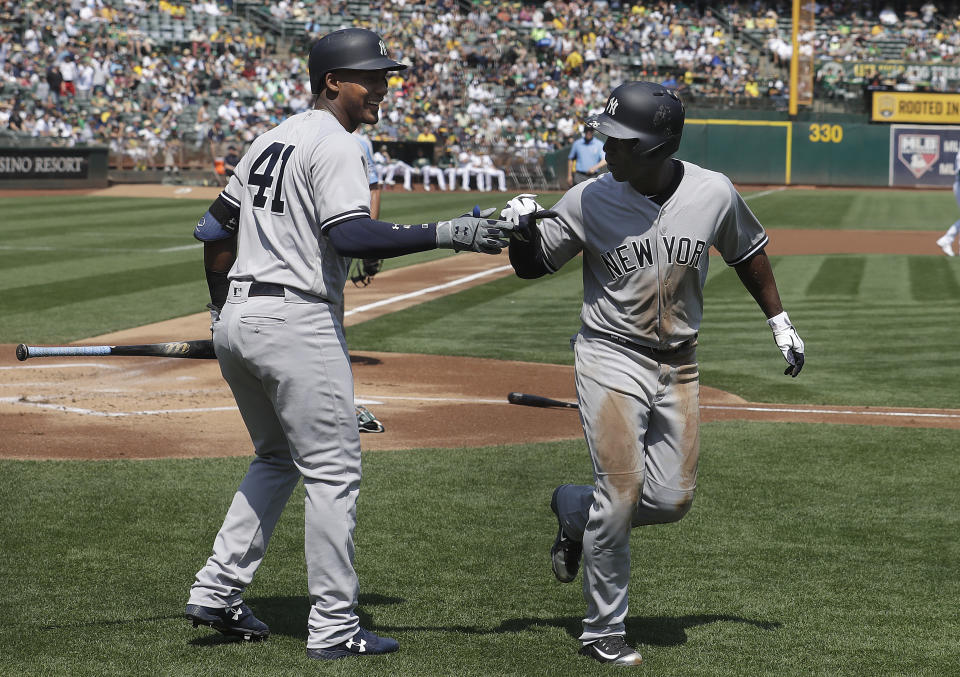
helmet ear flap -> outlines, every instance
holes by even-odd
[[[676,135],[668,138],[664,141],[650,148],[644,148],[642,140],[638,140],[633,148],[632,154],[634,159],[648,161],[664,160],[678,151],[680,142],[680,136]]]

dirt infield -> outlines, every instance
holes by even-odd
[[[0,345],[0,458],[39,459],[105,459],[250,455],[252,445],[215,361],[162,358],[53,358],[16,362],[13,345]],[[360,352],[352,354],[357,401],[365,404],[385,423],[386,433],[362,435],[364,449],[445,448],[578,438],[582,435],[576,411],[569,409],[537,409],[507,404],[506,393],[517,390],[565,400],[576,399],[572,367],[452,357]],[[347,326],[511,273],[506,256],[461,255],[382,273],[369,288],[346,287]],[[701,413],[704,421],[737,419],[960,428],[960,410],[894,410],[886,408],[772,405],[749,403],[736,396],[710,388],[701,389]],[[938,232],[774,230],[768,250],[771,255],[849,253],[941,254],[934,242]],[[208,316],[202,313],[82,341],[89,344],[137,343],[207,337]],[[177,194],[182,197],[210,197],[217,189],[195,189]],[[156,187],[157,196],[174,197],[175,187]]]

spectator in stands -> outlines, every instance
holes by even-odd
[[[223,150],[223,144],[226,138],[226,133],[219,118],[214,120],[212,125],[207,134],[208,148],[210,158],[215,160],[218,158],[222,159],[224,155]]]
[[[234,171],[240,159],[237,147],[231,144],[227,146],[226,153],[224,157],[224,164],[225,176],[229,179],[234,173]]]
[[[603,142],[595,138],[593,128],[584,126],[582,137],[574,142],[568,156],[568,165],[567,182],[572,186],[595,176],[599,170],[605,166],[605,155],[603,149]]]
[[[60,67],[51,59],[46,71],[45,77],[49,88],[49,99],[59,104],[61,93],[61,89],[63,81],[63,76]]]

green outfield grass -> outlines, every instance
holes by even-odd
[[[306,612],[302,490],[294,494],[246,600],[274,631],[269,641],[254,645],[225,641],[207,629],[194,629],[181,617],[191,579],[205,558],[249,459],[124,462],[0,462],[0,498],[7,518],[0,524],[0,676],[31,676],[364,674],[369,675],[586,675],[618,672],[573,655],[583,606],[579,586],[555,583],[546,557],[556,528],[547,503],[556,483],[590,480],[590,465],[581,441],[476,449],[365,452],[357,540],[363,621],[401,641],[400,654],[322,666],[304,658]],[[636,674],[689,676],[874,675],[937,677],[954,674],[960,661],[958,599],[960,432],[930,429],[732,422],[704,424],[698,494],[691,514],[678,524],[643,529],[634,534],[629,635],[647,659]],[[957,408],[956,342],[960,332],[960,261],[940,256],[851,255],[776,257],[773,261],[784,302],[807,345],[808,365],[799,379],[787,379],[763,316],[730,270],[714,258],[707,289],[700,353],[703,382],[757,401]],[[65,197],[0,200],[0,292],[4,313],[0,342],[72,340],[203,310],[208,296],[192,228],[207,201]],[[581,288],[579,263],[571,262],[557,274],[534,281],[505,278],[349,328],[350,348],[498,357],[570,364],[567,338],[577,330]],[[798,191],[745,195],[767,227],[944,229],[957,216],[949,191]],[[442,218],[509,195],[386,194],[382,218],[410,222]]]
[[[960,328],[960,264],[941,256],[780,256],[772,260],[784,303],[807,346],[807,364],[801,379],[786,379],[782,374],[783,361],[758,307],[739,282],[736,273],[715,256],[705,292],[705,309],[699,353],[703,383],[732,392],[753,401],[772,402],[957,408],[958,372],[950,366]],[[350,345],[355,349],[466,355],[573,364],[568,339],[578,330],[582,287],[579,261],[570,262],[555,275],[531,282],[509,277],[350,328]]]
[[[771,228],[909,230],[946,230],[960,215],[956,201],[951,190],[866,190],[797,189],[777,191],[760,196],[757,191],[744,191],[744,197],[763,225]]]
[[[268,555],[245,599],[274,633],[260,645],[225,640],[206,628],[193,629],[181,616],[194,571],[202,565],[247,461],[243,459],[95,463],[0,462],[0,494],[7,516],[0,528],[2,592],[0,599],[0,675],[34,676],[363,674],[368,675],[591,675],[617,672],[574,654],[583,606],[579,583],[559,585],[550,573],[548,555],[556,524],[547,504],[554,485],[567,481],[590,482],[590,465],[579,442],[480,449],[366,453],[356,537],[362,622],[401,641],[397,655],[320,666],[304,657],[307,607],[302,544],[303,494],[299,488],[278,525]],[[956,562],[960,558],[957,433],[934,430],[730,423],[705,425],[697,500],[690,514],[680,523],[635,531],[628,636],[646,658],[636,675],[743,676],[840,675],[935,677],[953,674],[959,661]]]

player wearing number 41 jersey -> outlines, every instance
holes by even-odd
[[[213,342],[222,373],[233,393],[256,452],[213,545],[213,553],[195,577],[185,614],[190,620],[245,639],[265,638],[270,631],[241,600],[263,558],[271,535],[290,494],[302,478],[305,489],[305,552],[310,605],[306,655],[317,660],[381,654],[398,649],[396,640],[381,637],[360,626],[355,610],[358,596],[353,537],[361,468],[352,374],[343,331],[343,290],[351,258],[382,258],[440,247],[496,254],[507,244],[505,236],[513,225],[483,218],[461,217],[437,223],[405,225],[377,221],[370,217],[370,194],[364,156],[352,133],[360,123],[376,124],[387,87],[386,73],[406,67],[387,56],[386,46],[374,32],[347,28],[323,37],[313,46],[308,62],[315,109],[293,116],[254,140],[225,189],[198,224],[194,235],[204,243],[204,258],[213,309]]]
[[[698,371],[695,355],[710,248],[715,246],[729,266],[733,266],[764,312],[788,366],[786,373],[796,377],[803,364],[803,344],[784,311],[764,248],[768,240],[764,231],[726,176],[671,158],[680,145],[685,109],[676,94],[654,83],[628,82],[612,91],[603,113],[587,120],[587,124],[607,137],[604,147],[609,173],[574,186],[553,207],[558,216],[536,223],[534,215],[540,208],[529,195],[513,199],[501,214],[521,226],[511,237],[510,259],[519,277],[532,278],[554,272],[579,253],[583,254],[583,300],[580,331],[574,338],[577,393],[584,432],[594,468],[594,485],[564,484],[555,489],[550,503],[559,525],[551,556],[553,572],[562,583],[574,580],[583,559],[583,593],[588,607],[581,636],[582,652],[598,661],[624,665],[639,665],[642,657],[625,641],[631,527],[679,521],[691,507],[696,483],[699,443]]]

